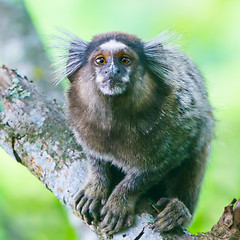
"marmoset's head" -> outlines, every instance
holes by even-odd
[[[142,50],[142,45],[140,41],[136,38],[129,35],[128,36],[118,33],[112,33],[103,35],[96,36],[93,40],[88,46],[85,52],[85,68],[91,71],[91,72],[98,90],[104,95],[111,95],[113,96],[123,94],[128,88],[131,83],[132,78],[142,72],[142,75],[144,70],[142,66],[139,62],[141,53],[137,53],[135,48],[137,47]]]
[[[66,52],[60,57],[67,62],[65,66],[65,74],[61,74],[60,78],[67,76],[71,83],[78,81],[83,83],[77,86],[81,88],[89,88],[89,92],[95,88],[100,94],[108,96],[119,96],[134,88],[143,90],[148,88],[145,78],[150,76],[156,80],[164,77],[169,68],[165,57],[162,42],[164,38],[163,34],[159,35],[148,42],[144,42],[134,35],[118,32],[112,32],[108,33],[97,35],[89,42],[84,41],[73,35],[67,35],[71,38],[67,41],[68,47],[62,47]]]

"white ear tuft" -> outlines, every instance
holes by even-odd
[[[146,47],[155,46],[159,44],[163,45],[167,47],[169,46],[173,47],[177,47],[181,46],[180,41],[181,43],[182,35],[177,33],[176,32],[171,30],[171,28],[170,28],[163,31],[156,36],[152,39],[149,41],[145,43]]]
[[[166,76],[171,69],[171,67],[168,63],[167,61],[166,54],[167,54],[171,53],[167,50],[173,46],[177,46],[180,41],[181,37],[181,35],[177,34],[174,32],[169,30],[165,30],[149,41],[145,43],[144,44],[144,50],[147,62],[148,68],[155,74],[159,77],[162,78]]]
[[[53,48],[57,50],[57,52],[53,59],[53,62],[52,67],[54,70],[53,75],[54,73],[54,79],[53,83],[56,85],[62,80],[67,77],[71,76],[74,72],[82,66],[83,62],[83,58],[86,50],[89,44],[75,35],[68,32],[62,30],[58,30],[61,34],[62,35],[57,35],[52,38],[54,42],[55,43],[51,45],[51,48]]]

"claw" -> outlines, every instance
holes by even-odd
[[[133,224],[134,220],[134,216],[132,213],[130,216],[128,212],[125,212],[124,214],[117,211],[114,211],[114,212],[108,209],[107,213],[104,217],[102,221],[100,226],[102,229],[102,231],[108,235],[112,235],[118,232],[124,227],[129,227]],[[104,208],[104,212],[105,214],[105,210]]]
[[[88,200],[88,198],[86,197],[82,197],[82,198],[78,204],[77,206],[77,210],[81,212],[82,209],[84,205]]]
[[[174,229],[183,226],[190,221],[191,217],[191,215],[188,209],[182,202],[177,199],[171,199],[167,205],[158,215],[155,219],[153,226],[157,231],[162,232],[166,232]]]
[[[88,199],[86,203],[82,206],[81,212],[81,216],[82,214],[85,222],[86,221],[89,225],[91,223],[92,219],[90,215],[88,209],[89,211],[89,205],[92,203],[93,199]]]
[[[74,209],[77,210],[78,210],[77,207],[80,201],[84,195],[84,191],[82,190],[80,191],[76,194],[76,195],[74,199]]]
[[[113,231],[111,230],[114,229],[117,223],[118,219],[117,217],[113,217],[111,221],[108,225],[108,226],[105,227],[102,231],[107,234],[110,235],[109,232]]]
[[[161,233],[165,231],[166,231],[166,230],[169,225],[169,223],[168,222],[160,221],[158,222],[156,222],[158,223],[153,225],[155,225],[155,229],[159,232]]]
[[[119,217],[118,221],[113,231],[115,232],[119,232],[123,226],[124,225],[125,217]]]
[[[112,235],[118,232],[124,227],[129,227],[133,224],[134,218],[134,212],[135,202],[127,201],[126,199],[119,196],[114,195],[110,195],[109,200],[108,198],[107,202],[102,209],[100,214],[101,218],[101,222],[100,227],[104,233],[108,235]]]
[[[97,222],[99,219],[99,214],[97,210],[100,208],[98,201],[94,199],[89,206],[89,213],[95,222]]]
[[[111,222],[111,218],[113,217],[112,213],[109,211],[104,217],[102,223],[101,221],[101,225],[100,225],[102,229],[106,228],[109,224]]]
[[[80,190],[76,195],[74,199],[75,200],[74,205],[75,210],[79,211],[80,215],[81,218],[89,224],[93,221],[96,223],[99,222],[100,214],[101,207],[103,202],[106,201],[107,195],[107,186],[104,186],[100,187],[90,181],[85,185],[84,189]]]
[[[107,206],[104,206],[101,211],[100,213],[102,218],[104,218],[108,210]]]
[[[126,227],[129,227],[133,225],[134,221],[134,215],[130,215],[130,217],[129,215],[126,221]]]

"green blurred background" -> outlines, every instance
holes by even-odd
[[[195,215],[195,220],[189,230],[193,233],[210,230],[211,226],[216,223],[223,211],[223,207],[229,203],[234,198],[240,198],[240,93],[240,0],[172,0],[168,1],[150,0],[115,1],[107,0],[103,1],[95,0],[25,0],[26,7],[44,44],[48,43],[46,36],[56,33],[55,28],[59,27],[75,33],[85,40],[89,40],[95,34],[112,30],[118,30],[136,34],[144,40],[149,40],[160,32],[171,27],[178,32],[183,34],[183,51],[192,57],[206,78],[207,86],[210,100],[215,109],[215,115],[217,119],[216,138],[213,143],[213,148],[198,208]],[[59,240],[76,239],[75,232],[69,223],[65,210],[50,192],[26,169],[18,164],[0,149],[0,240],[10,239],[39,240]],[[47,54],[53,55],[50,49]]]

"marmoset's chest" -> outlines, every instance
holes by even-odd
[[[146,167],[157,168],[161,161],[172,158],[174,159],[181,158],[185,158],[188,153],[187,149],[190,144],[191,140],[179,130],[174,129],[174,126],[170,131],[169,127],[162,122],[162,125],[156,124],[149,125],[150,127],[143,129],[135,126],[131,126],[126,122],[122,127],[110,129],[102,129],[93,124],[89,123],[75,129],[76,135],[85,152],[97,158],[103,159],[105,161],[110,161],[124,169],[129,168],[133,168],[139,166]]]

